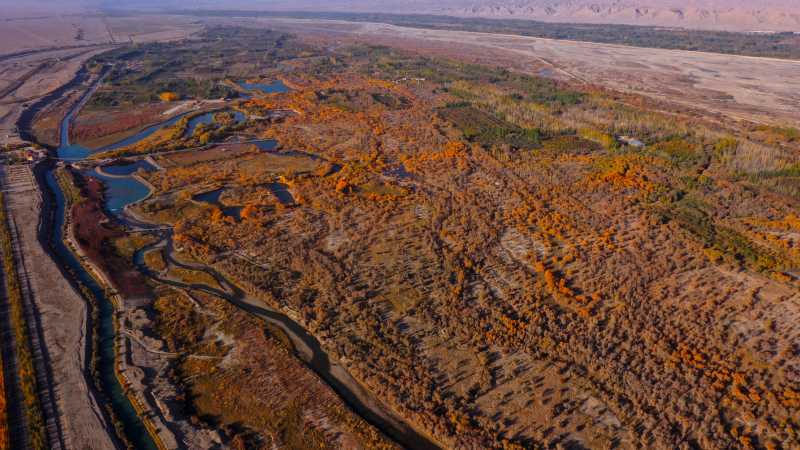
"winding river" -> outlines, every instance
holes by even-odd
[[[265,302],[244,292],[211,268],[203,264],[180,259],[172,246],[172,232],[154,232],[159,239],[156,244],[136,253],[136,264],[146,274],[166,284],[197,289],[222,297],[237,306],[281,328],[291,339],[301,360],[318,375],[357,413],[399,443],[410,449],[437,450],[441,447],[406,421],[356,380],[338,361],[325,353],[319,341],[291,318],[269,307]],[[100,302],[100,376],[112,407],[124,426],[125,434],[138,450],[157,450],[158,448],[116,377],[114,305],[106,296],[104,290],[84,268],[63,242],[64,213],[66,201],[51,169],[46,170],[45,177],[55,198],[56,209],[53,243],[67,265],[92,292]],[[204,271],[212,274],[224,289],[220,290],[203,285],[188,285],[163,277],[147,268],[143,261],[143,253],[152,248],[159,248],[170,265]],[[131,182],[142,185],[132,178],[114,178],[100,176],[116,194],[113,204],[107,204],[107,210],[140,200],[147,192],[137,188],[125,190],[123,185],[129,186]],[[102,81],[102,77],[62,122],[61,143],[58,149],[58,157],[79,160],[93,153],[84,147],[68,145],[68,122]],[[141,139],[150,135],[145,132],[153,131],[151,127],[136,135]],[[49,225],[50,217],[43,217],[44,225]],[[142,223],[144,229],[154,225]]]
[[[62,227],[64,223],[66,200],[53,174],[54,169],[47,169],[45,176],[51,192],[55,197],[56,210],[54,216],[54,225],[53,244],[67,266],[74,271],[82,283],[88,288],[98,300],[100,312],[99,323],[99,359],[98,369],[103,388],[118,419],[122,422],[126,436],[138,450],[158,450],[158,446],[140,418],[134,406],[125,394],[116,374],[115,350],[116,346],[114,317],[115,307],[112,301],[107,298],[104,290],[85,269],[76,257],[64,243]],[[61,144],[57,150],[59,157],[73,158],[78,157],[84,158],[92,152],[82,146],[69,146],[68,141],[68,128],[70,119],[102,82],[102,77],[97,83],[62,121]],[[43,217],[43,226],[49,226],[50,217]],[[104,180],[114,180],[109,177]]]

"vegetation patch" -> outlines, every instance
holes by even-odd
[[[389,184],[374,185],[370,184],[365,184],[358,187],[356,192],[364,196],[380,196],[401,197],[409,194],[408,190]]]
[[[168,272],[168,276],[181,279],[185,283],[189,284],[196,283],[201,283],[221,290],[222,288],[212,275],[206,272],[199,270],[194,270],[182,268],[173,268]]]
[[[207,315],[201,314],[196,311],[192,302],[179,292],[173,289],[160,288],[152,308],[157,314],[155,323],[152,328],[162,339],[166,341],[171,352],[184,352],[196,355],[206,355],[202,344],[207,329],[214,321]]]
[[[7,393],[5,385],[5,375],[3,358],[9,359],[9,356],[0,354],[0,449],[10,449],[10,433],[8,417],[8,412]]]
[[[254,148],[250,146],[239,144],[230,144],[228,145],[218,146],[214,148],[192,152],[184,152],[167,156],[165,157],[176,164],[184,166],[189,166],[200,163],[212,162],[218,160],[238,156],[244,153],[257,151],[258,147]]]
[[[132,262],[135,252],[156,242],[156,237],[151,234],[145,233],[132,233],[125,236],[113,239],[110,242],[112,246],[116,249],[118,255]]]
[[[159,203],[161,202],[146,203],[139,208],[141,212],[151,217],[153,221],[174,225],[179,221],[198,217],[202,209],[200,206],[188,199],[182,199],[172,203]]]
[[[197,291],[189,291],[202,307],[198,308],[187,300],[168,295],[156,302],[158,316],[154,331],[163,338],[171,340],[177,352],[192,353],[209,333],[225,334],[233,345],[237,346],[236,357],[225,364],[218,360],[200,360],[190,357],[179,358],[176,375],[185,393],[181,400],[187,413],[195,424],[224,430],[236,448],[281,448],[303,450],[313,447],[325,449],[346,448],[397,449],[394,444],[345,407],[326,385],[310,372],[294,357],[291,345],[285,343],[288,339],[281,330],[232,306],[219,298]],[[219,320],[215,333],[211,331]]]
[[[166,263],[164,259],[161,251],[157,249],[147,251],[144,255],[144,259],[146,264],[149,268],[158,272],[162,271],[166,269]]]
[[[224,125],[233,125],[238,123],[238,121],[235,117],[234,113],[230,111],[224,111],[214,114],[213,118],[213,122],[217,124]]]
[[[290,171],[301,173],[312,171],[320,165],[317,162],[305,157],[286,156],[274,155],[268,155],[261,157],[241,162],[238,164],[238,168],[245,170],[258,171],[262,171],[278,173],[286,173]]]
[[[601,148],[598,144],[589,140],[573,135],[563,135],[561,136],[556,136],[542,140],[542,145],[545,149],[560,151],[566,151],[582,149],[597,150]]]
[[[398,289],[394,292],[386,294],[385,296],[397,310],[404,312],[408,312],[414,308],[419,302],[419,294],[415,288],[410,288],[406,289]]]
[[[106,186],[100,179],[72,170],[65,171],[72,185],[78,190],[78,194],[84,201],[73,204],[70,214],[73,237],[85,254],[109,279],[111,284],[125,300],[135,305],[146,303],[152,300],[152,292],[144,276],[128,261],[117,253],[117,249],[110,245],[110,241],[127,236],[123,226],[106,215],[102,194]]]

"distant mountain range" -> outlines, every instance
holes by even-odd
[[[549,22],[640,25],[735,31],[800,31],[800,0],[676,0],[614,0],[604,1],[580,0],[490,0],[486,1],[474,0],[37,0],[27,2],[31,6],[44,4],[93,6],[105,9],[180,9],[184,8],[301,11],[366,12],[451,15],[462,17],[503,18],[525,19]]]
[[[450,4],[442,8],[442,13],[460,16],[477,16],[486,17],[527,19],[551,22],[584,23],[602,23],[741,31],[800,31],[800,1],[777,1],[773,2],[730,0],[711,1],[691,0],[664,2],[643,0],[637,1],[618,1],[596,2],[581,0],[551,1],[543,0],[526,2],[525,1],[477,2],[459,1],[460,5]]]

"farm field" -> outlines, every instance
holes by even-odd
[[[95,150],[131,136],[145,127],[164,120],[162,114],[169,106],[165,104],[161,105],[155,104],[144,107],[113,107],[97,109],[82,108],[80,113],[76,115],[70,128],[70,142],[79,145]],[[99,88],[98,92],[102,94],[103,90]]]

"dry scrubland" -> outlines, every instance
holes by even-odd
[[[278,444],[287,449],[328,448],[352,448],[393,449],[397,447],[351,412],[345,409],[329,389],[294,357],[292,345],[280,330],[243,312],[219,298],[197,291],[184,295],[171,291],[160,296],[152,307],[158,316],[151,326],[156,335],[165,341],[169,349],[183,354],[173,372],[184,393],[175,400],[183,404],[193,423],[222,429],[233,438],[231,445],[237,448],[270,448]]]
[[[310,372],[295,356],[290,341],[281,330],[247,314],[218,298],[196,291],[189,295],[145,279],[131,264],[131,255],[153,242],[152,236],[139,233],[125,234],[117,224],[97,208],[102,185],[99,180],[70,171],[65,173],[76,201],[72,203],[73,236],[80,247],[108,278],[123,302],[119,305],[124,342],[122,353],[129,386],[149,408],[148,417],[160,430],[159,437],[166,445],[175,446],[180,442],[190,448],[221,448],[226,441],[235,448],[280,448],[305,449],[311,441],[319,448],[393,449],[397,447],[377,430],[346,408],[322,381]],[[189,286],[198,284],[223,289],[208,272],[173,266],[166,275]],[[158,271],[168,268],[159,250],[149,250],[144,258],[148,266]]]
[[[138,211],[154,221],[175,224],[175,247],[182,256],[211,265],[228,279],[301,322],[361,382],[408,421],[449,448],[791,449],[799,446],[800,372],[797,355],[800,261],[800,199],[799,132],[793,128],[761,125],[565,77],[534,77],[502,67],[443,58],[459,48],[421,50],[368,44],[355,40],[266,36],[276,51],[290,53],[293,70],[279,76],[296,91],[241,101],[233,107],[253,117],[267,117],[271,111],[293,109],[298,116],[255,120],[231,127],[211,123],[192,135],[179,123],[157,140],[118,151],[114,155],[187,150],[153,157],[166,171],[146,175],[157,191]],[[126,275],[114,284],[136,307],[127,317],[143,338],[162,340],[180,359],[173,373],[157,375],[180,386],[167,390],[194,427],[218,429],[244,448],[297,447],[312,441],[330,449],[390,446],[380,434],[347,411],[293,355],[284,335],[214,296],[193,291],[190,298],[148,283],[130,283],[133,268],[105,241],[125,234],[102,218],[96,181],[71,171],[70,178],[86,200],[73,206],[82,245],[110,276]],[[277,140],[279,150],[300,151],[327,160],[306,174],[297,169],[299,158],[196,148],[237,135]],[[222,204],[246,206],[239,217],[228,216],[220,206],[195,201],[196,196],[226,187]],[[296,204],[281,205],[262,186],[279,181],[288,185]],[[646,143],[643,149],[620,146],[616,136],[629,135]],[[178,270],[151,253],[146,263],[159,271]],[[184,272],[185,282],[203,284],[206,274]],[[269,170],[242,170],[268,160]],[[547,61],[530,62],[539,71],[548,67]],[[238,46],[257,40],[249,31]],[[220,27],[217,36],[240,31]],[[243,64],[243,73],[259,69]]]
[[[240,131],[278,140],[282,147],[319,155],[342,169],[332,174],[283,174],[299,206],[254,205],[240,220],[209,204],[183,217],[177,208],[188,200],[169,203],[157,198],[142,212],[177,216],[176,244],[267,301],[295,314],[356,377],[409,420],[451,448],[573,447],[578,448],[791,448],[796,442],[798,379],[794,342],[799,329],[786,319],[798,313],[797,259],[792,232],[800,204],[794,197],[796,130],[752,125],[720,117],[708,122],[699,111],[577,82],[536,79],[499,69],[416,55],[407,50],[348,44],[329,57],[295,60],[296,69],[283,78],[298,90],[242,104],[250,113],[291,107],[302,115]],[[274,180],[275,175],[236,170],[250,154],[167,168],[166,177],[151,178],[161,195],[208,191],[213,186],[253,186]],[[648,143],[643,151],[621,147],[612,136],[629,134]],[[425,83],[391,83],[404,76],[427,78]]]

